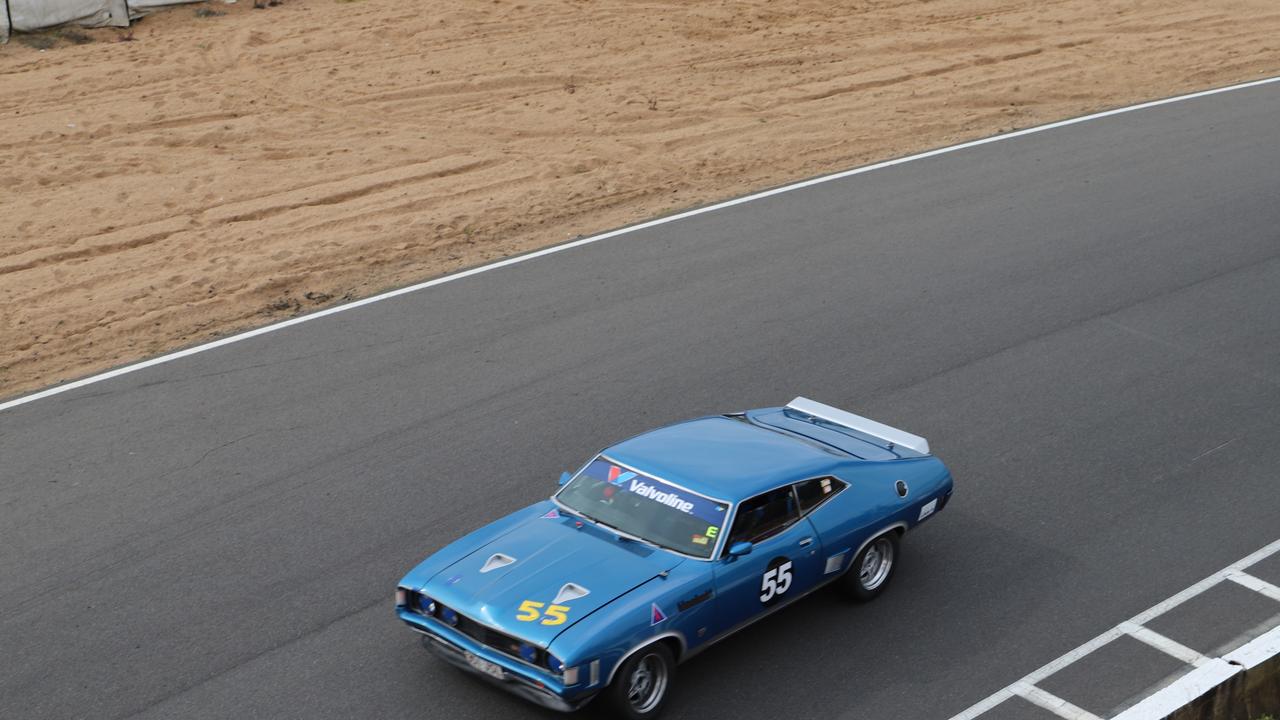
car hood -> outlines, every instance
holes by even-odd
[[[561,512],[549,504],[540,504],[530,518],[508,532],[490,540],[454,564],[432,577],[423,589],[427,595],[485,625],[545,647],[564,630],[611,601],[680,564],[685,559],[645,544],[618,538],[614,533]],[[564,610],[552,610],[551,605],[561,606]]]

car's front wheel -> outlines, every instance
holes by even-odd
[[[607,693],[609,703],[618,716],[632,720],[649,720],[657,716],[665,703],[668,691],[674,678],[675,661],[671,651],[661,641],[640,649],[626,659],[616,673]]]
[[[896,567],[899,547],[897,531],[890,531],[872,540],[854,560],[842,580],[842,584],[847,594],[859,602],[867,602],[878,596],[888,584]]]

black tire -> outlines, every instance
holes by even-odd
[[[615,674],[612,683],[603,693],[613,716],[630,720],[651,720],[659,715],[666,702],[674,678],[675,661],[671,651],[663,642],[655,642],[635,652],[623,662]]]
[[[895,530],[883,534],[868,542],[847,570],[841,581],[842,588],[849,597],[858,602],[868,602],[879,596],[889,584],[896,570],[899,556],[899,533]]]

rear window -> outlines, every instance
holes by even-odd
[[[800,512],[804,515],[830,497],[847,487],[845,483],[837,479],[829,477],[823,477],[803,481],[795,485],[797,497],[800,503]]]
[[[695,493],[599,456],[566,484],[555,498],[569,509],[597,522],[663,547],[700,558],[709,558],[715,549],[728,512],[729,503]]]

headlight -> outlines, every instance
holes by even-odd
[[[437,606],[434,600],[424,594],[419,594],[417,600],[418,604],[418,608],[422,613],[430,616],[435,614]]]
[[[447,624],[451,626],[456,626],[458,622],[458,614],[452,609],[444,606],[440,606],[439,618]],[[435,604],[431,603],[432,607],[434,608]]]
[[[573,685],[578,683],[579,677],[579,669],[577,666],[571,667],[565,667],[562,661],[548,652],[547,657],[547,666],[554,674],[561,675],[565,685]]]
[[[538,650],[535,646],[525,643],[521,643],[518,649],[518,653],[521,658],[527,662],[532,663],[536,662]]]

